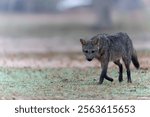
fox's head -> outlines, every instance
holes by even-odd
[[[96,38],[92,40],[87,40],[87,41],[83,39],[80,39],[80,41],[82,45],[82,50],[85,56],[88,61],[92,61],[93,59],[94,58],[95,58],[98,53],[99,49],[98,48],[98,40],[99,42],[98,38]]]

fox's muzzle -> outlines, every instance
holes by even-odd
[[[87,59],[88,61],[92,61],[92,59]]]

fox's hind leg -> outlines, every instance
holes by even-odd
[[[115,61],[114,62],[119,68],[119,79],[118,77],[119,82],[122,82],[123,80],[123,67],[121,63],[120,64],[120,60]]]
[[[127,74],[128,83],[132,83],[131,77],[130,68],[131,59],[129,58],[123,58],[123,60],[125,64],[126,69],[127,71],[126,70]]]

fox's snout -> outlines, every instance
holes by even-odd
[[[90,51],[85,52],[83,51],[86,59],[87,61],[91,61],[95,58],[96,54],[95,53],[91,53]]]
[[[93,60],[88,58],[88,59],[86,60],[91,61]]]
[[[91,61],[95,58],[95,54],[85,53],[85,54],[87,61]]]

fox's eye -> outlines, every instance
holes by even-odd
[[[88,50],[84,50],[85,53],[88,53]]]
[[[92,54],[93,53],[96,51],[92,50]]]

